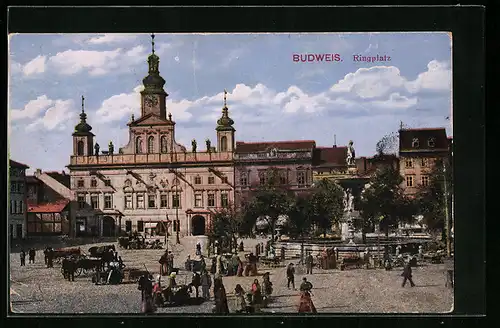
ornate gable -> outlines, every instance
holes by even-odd
[[[162,118],[152,113],[149,114],[137,120],[130,123],[129,122],[129,126],[141,126],[160,125],[174,125],[175,123],[169,120],[165,119]]]

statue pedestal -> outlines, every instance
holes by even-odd
[[[347,173],[350,175],[357,175],[358,173],[358,169],[354,166],[349,166],[347,169]]]

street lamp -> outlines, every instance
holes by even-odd
[[[179,244],[180,244],[180,239],[179,235],[180,225],[178,214],[178,210],[180,205],[180,200],[178,192],[178,184],[176,184],[176,202],[177,200],[176,209],[176,225],[177,229],[176,234],[176,243]]]

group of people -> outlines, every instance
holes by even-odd
[[[33,264],[35,263],[36,251],[34,248],[30,248],[28,251],[29,264]],[[25,260],[26,262],[26,253],[23,248],[22,250],[21,248],[20,257],[21,266],[25,266],[26,265]]]

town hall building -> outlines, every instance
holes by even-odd
[[[77,210],[72,229],[94,235],[115,236],[123,232],[155,233],[164,234],[167,228],[170,234],[179,231],[180,236],[203,235],[207,233],[211,213],[234,202],[233,185],[233,153],[235,146],[235,136],[234,121],[230,118],[225,96],[221,116],[214,127],[216,131],[216,144],[212,147],[211,140],[206,140],[202,150],[193,139],[191,150],[178,143],[175,137],[176,124],[166,105],[167,93],[164,89],[165,81],[159,74],[159,58],[154,52],[154,34],[153,37],[153,52],[148,58],[149,73],[143,80],[144,89],[141,93],[141,116],[137,118],[132,117],[128,124],[130,138],[128,144],[116,150],[111,141],[105,151],[95,142],[92,128],[86,121],[83,96],[80,121],[75,127],[73,135],[73,152],[68,166],[71,177],[71,188],[76,194]]]

